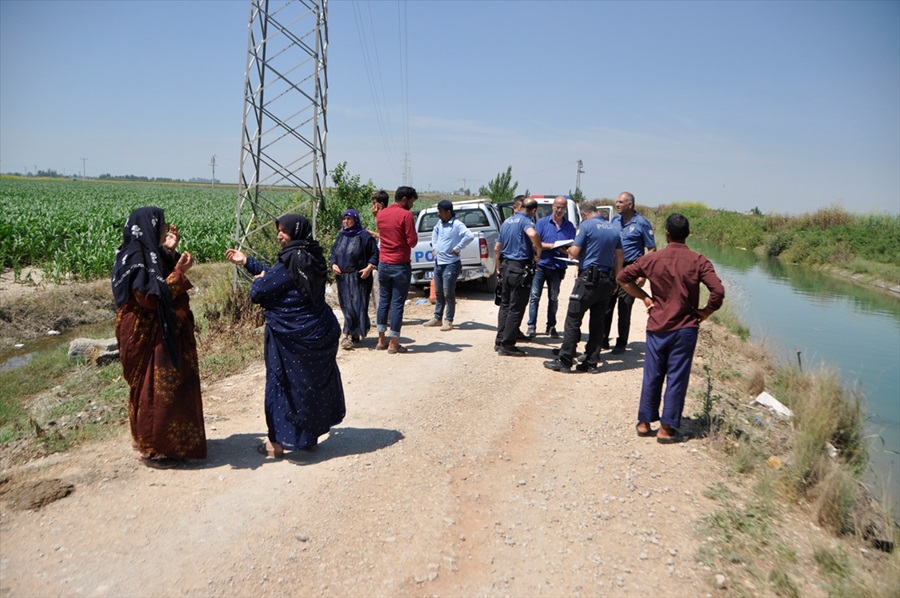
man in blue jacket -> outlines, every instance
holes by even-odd
[[[456,283],[462,268],[460,252],[474,240],[474,236],[462,222],[455,218],[455,213],[452,202],[443,199],[437,204],[439,220],[432,232],[431,244],[433,248],[435,258],[434,281],[436,299],[434,317],[422,325],[429,327],[441,326],[442,331],[452,331],[455,312]]]

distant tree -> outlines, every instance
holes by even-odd
[[[498,174],[488,185],[480,187],[478,195],[490,197],[493,203],[505,201],[513,201],[518,182],[512,182],[512,168],[510,165],[506,171]]]
[[[760,211],[758,207],[754,207],[750,212],[752,215],[757,216],[762,216],[762,212]]]
[[[584,201],[584,195],[581,189],[576,189],[574,193],[570,191],[569,194],[575,203],[580,203]]]
[[[365,227],[371,228],[374,224],[370,209],[372,192],[376,189],[374,183],[370,180],[365,183],[360,182],[360,175],[351,175],[347,169],[347,161],[337,164],[330,174],[334,186],[328,189],[326,196],[321,203],[317,217],[317,227],[316,236],[320,243],[329,250],[341,227],[341,215],[347,208],[352,208],[358,211]]]

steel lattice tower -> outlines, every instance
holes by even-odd
[[[323,206],[326,174],[325,152],[327,131],[326,116],[327,92],[327,0],[289,0],[285,1],[251,0],[240,167],[235,236],[236,245],[248,254],[258,256],[262,245],[271,244],[274,237],[274,220],[283,213],[298,212],[309,216],[315,232],[318,209]],[[269,234],[256,234],[269,229]]]

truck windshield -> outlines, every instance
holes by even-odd
[[[469,228],[475,228],[486,227],[490,225],[487,215],[481,209],[475,208],[465,209],[461,208],[456,210],[455,217]],[[431,233],[439,221],[437,212],[432,213],[426,213],[420,221],[418,229],[418,233]]]

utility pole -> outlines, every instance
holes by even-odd
[[[575,187],[576,189],[576,193],[580,193],[581,191],[580,183],[581,179],[581,174],[584,174],[583,165],[582,160],[577,160],[577,168],[576,183]]]
[[[211,160],[210,164],[212,168],[212,188],[216,187],[215,186],[215,173],[216,159],[216,155],[211,156]]]
[[[85,163],[86,163],[87,158],[81,158],[83,163],[82,176],[82,181],[86,180],[85,179],[86,167]]]

